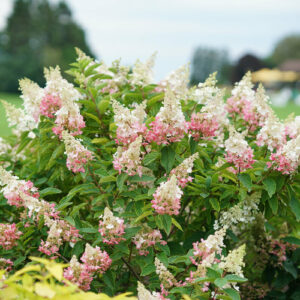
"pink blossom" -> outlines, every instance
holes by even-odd
[[[219,128],[219,124],[218,123],[215,119],[211,118],[209,114],[205,113],[196,113],[198,114],[193,113],[191,117],[191,121],[189,122],[188,123],[189,134],[191,134],[195,140],[198,140],[202,138],[210,138],[216,136],[216,132]]]
[[[167,245],[166,241],[162,241],[162,236],[159,230],[153,230],[149,229],[144,230],[144,232],[139,233],[133,238],[133,242],[136,246],[137,249],[139,253],[139,255],[147,256],[149,253],[148,248],[155,245],[156,244],[160,243],[162,245]]]
[[[105,208],[104,212],[104,216],[102,216],[100,221],[99,224],[99,231],[103,239],[103,243],[105,243],[110,245],[119,244],[122,240],[126,240],[122,237],[125,233],[125,231],[124,220],[120,218],[114,216],[112,212],[108,209],[110,208]]]
[[[6,270],[7,272],[11,270],[12,268],[13,263],[10,259],[0,258],[0,270]]]
[[[18,231],[15,223],[11,224],[4,224],[0,223],[0,245],[6,250],[8,250],[17,245],[16,241],[19,239],[22,234],[22,232]]]
[[[85,264],[86,270],[92,273],[103,273],[107,270],[108,270],[112,262],[112,261],[106,251],[101,251],[101,249],[97,246],[94,248],[87,244],[86,247],[85,251],[81,258],[81,261]]]
[[[40,113],[45,116],[50,118],[54,118],[55,116],[55,112],[61,108],[62,104],[62,102],[59,96],[57,96],[50,94],[46,94],[41,101],[40,106]]]
[[[184,136],[184,135],[187,131],[188,126],[186,122],[183,127],[178,127],[171,124],[169,124],[160,120],[160,117],[156,116],[155,121],[151,122],[150,125],[150,129],[147,133],[145,138],[149,143],[154,142],[158,144],[158,145],[162,144],[166,144],[166,145],[170,143],[179,142]]]
[[[228,163],[233,163],[236,169],[233,170],[234,173],[239,173],[244,171],[248,169],[248,168],[252,168],[252,164],[255,162],[253,153],[253,149],[252,149],[249,147],[246,152],[240,153],[236,153],[228,151],[227,152],[225,156],[225,160],[226,159]]]
[[[18,207],[22,207],[24,205],[24,201],[21,196],[22,192],[35,198],[39,198],[39,192],[38,194],[37,188],[34,187],[32,182],[30,181],[25,182],[24,180],[17,180],[19,181],[12,182],[6,186],[7,187],[3,189],[3,193],[4,197],[9,201],[7,201],[9,205],[14,205]]]
[[[180,204],[180,200],[183,193],[181,189],[179,188],[177,184],[177,180],[175,175],[171,175],[173,176],[166,182],[160,184],[156,191],[153,195],[154,199],[152,201],[151,200],[152,206],[158,214],[178,215],[181,206]]]

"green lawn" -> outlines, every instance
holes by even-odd
[[[3,106],[1,102],[0,105],[0,136],[6,136],[10,135],[11,131],[8,127],[7,121],[6,120],[5,111]],[[21,106],[22,100],[23,99],[20,99],[18,95],[14,94],[0,93],[0,100],[4,100],[19,107]]]
[[[279,117],[281,119],[282,119],[286,118],[289,114],[293,113],[296,115],[300,115],[300,106],[295,105],[295,104],[290,102],[287,106],[281,107],[273,107],[273,108]],[[7,136],[10,134],[11,130],[8,128],[5,113],[2,104],[0,104],[0,136]],[[17,94],[14,94],[0,93],[0,100],[5,100],[19,107],[21,106],[22,101]]]

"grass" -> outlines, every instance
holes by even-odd
[[[295,104],[291,102],[289,102],[287,106],[281,107],[273,107],[274,110],[280,119],[285,119],[289,114],[293,113],[297,116],[298,115],[300,115],[300,107]],[[7,123],[4,109],[1,103],[0,106],[0,136],[6,136],[10,135],[11,131]],[[19,107],[21,106],[22,100],[17,94],[0,93],[0,100],[5,100]]]
[[[3,106],[1,102],[0,107],[0,136],[4,137],[5,136],[9,136],[11,132],[11,130],[8,126],[8,124],[6,118],[5,111]],[[0,93],[0,100],[4,100],[20,108],[22,101],[17,94]]]

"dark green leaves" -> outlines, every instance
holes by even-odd
[[[242,173],[244,174],[239,174],[238,177],[241,182],[243,185],[244,186],[249,190],[252,188],[252,181],[250,175],[246,173]]]
[[[56,188],[51,187],[47,187],[49,188],[46,188],[40,191],[40,197],[44,197],[48,195],[57,194],[61,193],[62,191]]]
[[[172,148],[171,146],[167,146],[163,148],[161,152],[161,164],[168,173],[171,171],[175,161],[175,152]]]
[[[266,190],[267,191],[270,198],[275,194],[276,190],[276,183],[274,179],[270,178],[267,178],[263,180],[263,184]]]
[[[295,214],[297,221],[299,221],[300,219],[300,203],[298,197],[297,199],[294,193],[291,194],[290,203],[289,203],[293,213]]]

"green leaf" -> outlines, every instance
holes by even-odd
[[[245,278],[234,274],[228,274],[230,275],[226,275],[225,278],[226,278],[228,282],[245,282],[249,280]]]
[[[151,274],[151,273],[155,273],[156,269],[155,270],[155,266],[154,264],[150,264],[142,268],[142,271],[141,276],[145,276]]]
[[[285,270],[289,273],[295,278],[293,279],[297,279],[298,275],[297,269],[294,265],[292,261],[288,260],[286,260],[283,264]]]
[[[144,175],[141,176],[141,177],[137,174],[131,177],[129,177],[129,181],[132,182],[143,182],[154,181],[156,178],[152,176]]]
[[[166,146],[162,149],[161,154],[162,152],[161,159],[161,164],[164,168],[167,171],[165,172],[170,172],[174,164],[175,160],[175,152],[172,148],[171,146]]]
[[[144,157],[143,161],[143,165],[146,166],[150,164],[160,157],[160,153],[155,151],[149,153]]]
[[[100,184],[101,183],[115,182],[116,181],[116,177],[109,175],[111,176],[106,176],[101,178],[100,180]]]
[[[134,223],[137,223],[148,216],[153,214],[152,210],[148,211],[145,212],[136,219]]]
[[[281,240],[285,240],[284,241],[292,244],[299,245],[300,247],[300,239],[295,237],[289,236],[284,238]]]
[[[276,183],[274,179],[270,178],[267,178],[263,180],[263,186],[264,184],[266,191],[268,192],[270,199],[273,196],[276,191]]]
[[[240,296],[239,293],[235,290],[231,288],[228,288],[223,290],[226,294],[230,296],[232,300],[240,300]]]
[[[120,192],[122,192],[124,186],[124,182],[128,179],[128,174],[124,173],[123,173],[117,176],[117,178],[116,183],[117,181],[117,186]]]
[[[299,199],[295,197],[294,193],[292,193],[291,196],[290,202],[289,204],[291,208],[293,213],[295,214],[297,221],[299,221],[300,219],[300,204]]]
[[[171,230],[172,222],[172,217],[169,215],[161,215],[162,223],[164,229],[167,234],[168,236]]]
[[[277,213],[278,209],[278,198],[275,196],[274,196],[270,198],[269,197],[268,202],[274,215]]]
[[[238,177],[242,184],[249,190],[252,188],[252,181],[250,175],[246,173],[242,173],[244,174],[239,174]]]
[[[220,206],[218,200],[216,198],[213,198],[209,199],[209,201],[213,209],[217,210],[215,211],[220,211]]]
[[[217,287],[221,288],[228,283],[227,279],[225,278],[217,278],[214,282],[214,283]]]
[[[61,193],[62,191],[56,188],[51,187],[47,187],[49,188],[46,188],[40,191],[40,197],[44,197],[48,195],[57,194]]]
[[[181,226],[176,220],[177,219],[172,218],[172,224],[180,230],[183,231],[183,230]]]
[[[96,228],[80,228],[80,232],[83,233],[98,233],[98,229]]]

